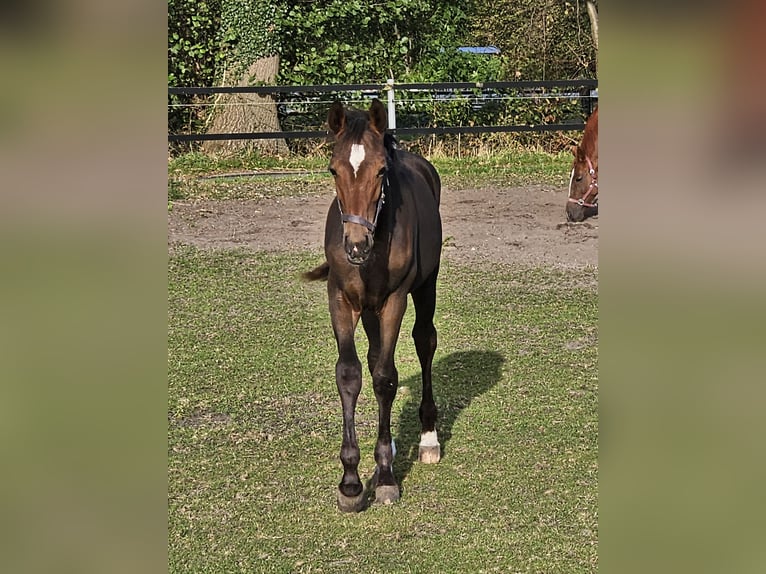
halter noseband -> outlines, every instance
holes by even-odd
[[[336,199],[341,216],[342,223],[350,222],[364,226],[372,233],[374,233],[377,225],[379,215],[385,202],[385,188],[389,185],[387,175],[381,186],[381,192],[377,203],[375,215],[372,223],[363,217],[351,214],[346,214],[343,212],[339,198]]]
[[[591,177],[591,182],[585,194],[579,199],[574,199],[571,197],[572,187],[572,181],[574,177],[574,168],[572,171],[572,175],[570,178],[569,192],[570,196],[567,201],[575,203],[581,206],[588,207],[597,207],[598,200],[597,196],[592,203],[586,203],[586,199],[590,196],[593,191],[598,191],[598,183],[594,168],[590,158],[586,156],[589,172],[588,172]]]

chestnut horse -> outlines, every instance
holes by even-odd
[[[582,140],[580,144],[571,148],[574,157],[569,185],[569,194],[566,209],[567,220],[575,222],[581,222],[587,217],[598,214],[598,106],[588,119],[586,123]]]
[[[374,99],[368,112],[348,109],[336,101],[329,110],[328,125],[335,138],[329,169],[335,180],[336,195],[328,209],[324,243],[326,262],[302,276],[308,280],[327,280],[330,316],[338,351],[335,375],[343,412],[342,444],[340,454],[343,472],[337,495],[339,510],[349,512],[362,510],[367,502],[358,471],[360,453],[354,423],[356,402],[362,386],[362,368],[355,345],[355,329],[360,318],[369,342],[367,363],[378,404],[378,434],[374,455],[377,466],[371,482],[377,503],[392,503],[400,497],[392,466],[396,451],[390,428],[391,409],[398,387],[398,373],[394,363],[395,349],[410,293],[416,313],[412,335],[422,371],[422,399],[419,410],[421,425],[419,460],[426,463],[439,462],[440,447],[435,426],[437,411],[432,394],[431,370],[438,336],[433,323],[442,238],[439,208],[441,185],[437,171],[424,158],[396,148],[394,138],[386,132],[387,122],[386,110],[378,99]]]

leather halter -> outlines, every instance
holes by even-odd
[[[586,160],[589,170],[589,174],[591,177],[591,182],[585,194],[580,199],[575,199],[571,197],[572,180],[574,176],[574,168],[570,179],[569,192],[570,196],[567,201],[575,203],[581,206],[588,207],[597,207],[598,199],[597,195],[598,191],[598,186],[597,177],[591,159],[586,155]],[[596,197],[592,203],[587,203],[586,200],[595,189]]]
[[[358,224],[364,226],[372,233],[374,233],[377,225],[379,215],[385,202],[385,190],[389,184],[387,175],[381,186],[381,192],[377,203],[375,215],[372,223],[365,218],[357,215],[344,213],[341,206],[340,199],[337,197],[337,202],[341,217],[342,224],[348,222]]]

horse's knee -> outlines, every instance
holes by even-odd
[[[358,360],[354,362],[343,362],[339,361],[336,365],[336,381],[340,390],[355,393],[357,396],[361,389],[361,379],[362,375],[361,364]]]
[[[395,368],[389,372],[377,370],[374,371],[372,376],[373,382],[373,388],[376,394],[383,397],[391,396],[392,401],[397,391],[398,385],[398,374]]]
[[[336,365],[336,375],[339,380],[349,380],[349,381],[357,379],[361,377],[361,363],[357,360],[355,361],[339,361]]]

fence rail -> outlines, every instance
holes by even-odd
[[[514,132],[540,132],[580,130],[584,128],[584,122],[526,125],[454,126],[398,127],[396,123],[396,102],[408,101],[404,98],[396,99],[396,92],[430,92],[440,97],[442,102],[462,96],[479,91],[478,101],[482,101],[484,95],[491,95],[484,100],[498,99],[498,91],[513,91],[522,95],[508,96],[509,99],[522,98],[578,98],[590,103],[597,98],[597,80],[579,80],[495,82],[456,82],[406,83],[396,84],[391,80],[385,84],[374,83],[335,85],[210,87],[168,87],[168,94],[172,96],[184,96],[247,93],[264,95],[285,94],[298,96],[289,101],[293,103],[299,102],[308,94],[325,94],[362,93],[366,98],[380,97],[388,100],[389,129],[398,136],[420,134],[427,135]],[[168,134],[168,142],[258,139],[298,139],[321,138],[328,136],[327,130],[298,131],[186,134]],[[568,91],[549,93],[539,91],[568,89]]]

